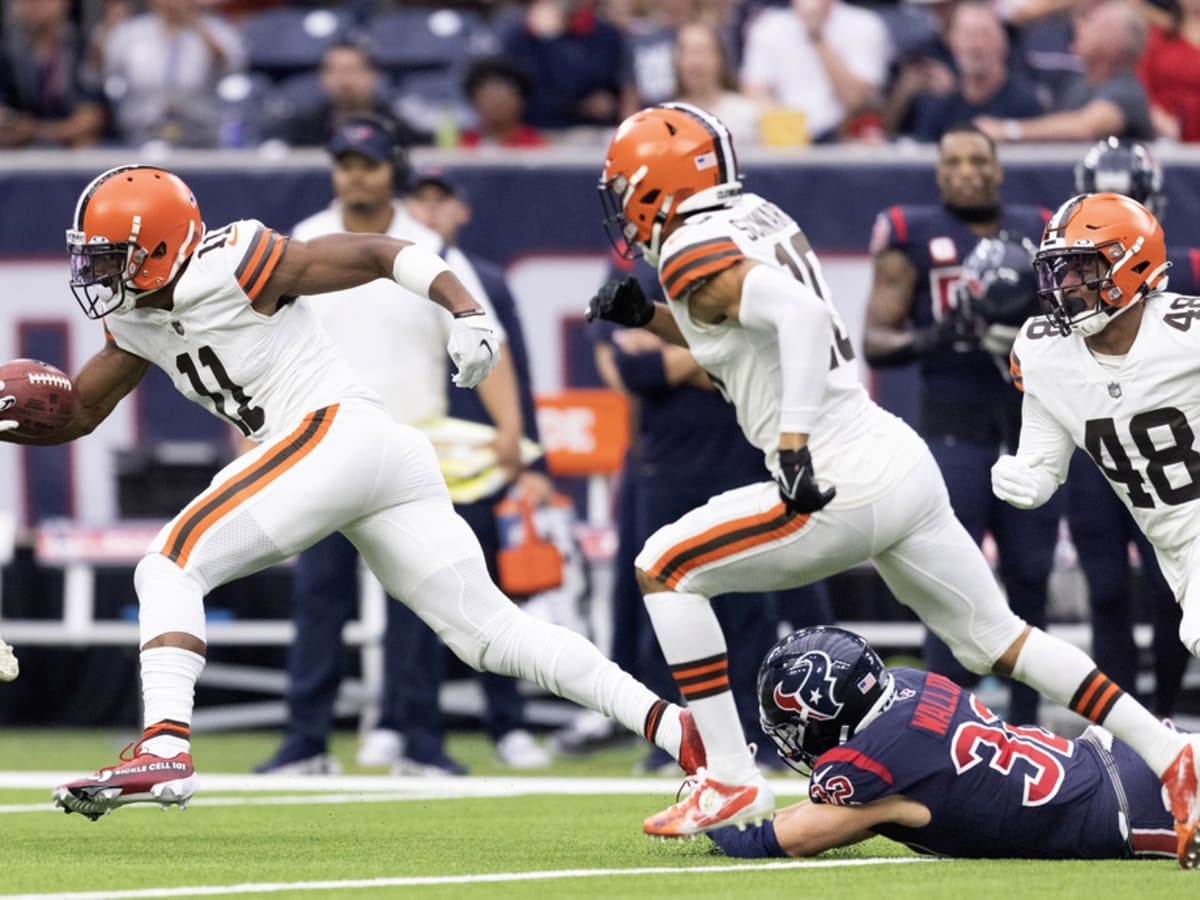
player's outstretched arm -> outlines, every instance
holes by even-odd
[[[474,388],[489,374],[500,360],[500,343],[491,317],[437,254],[413,243],[375,234],[330,234],[307,241],[290,240],[268,282],[253,301],[255,310],[266,315],[273,314],[281,298],[344,290],[380,278],[390,278],[406,290],[431,300],[446,309],[454,318],[447,350],[457,369],[452,381],[459,387]]]
[[[150,365],[148,361],[127,352],[108,342],[103,349],[90,358],[72,380],[78,400],[78,413],[64,429],[51,434],[33,437],[19,433],[19,422],[14,426],[5,424],[6,420],[0,415],[0,440],[29,445],[52,445],[63,444],[92,432],[112,411],[120,400],[134,389],[144,376]]]
[[[456,315],[483,309],[437,254],[409,242],[377,234],[329,234],[307,241],[290,239],[266,286],[254,301],[256,310],[271,315],[281,298],[317,294],[349,289],[379,278],[391,279],[420,296],[429,298]]]
[[[872,828],[890,822],[916,828],[926,825],[930,820],[929,811],[924,805],[897,795],[859,806],[839,806],[805,801],[779,810],[773,820],[740,832],[734,827],[718,829],[708,834],[728,856],[744,858],[776,856],[793,858],[811,856],[833,848],[860,842],[873,836]]]

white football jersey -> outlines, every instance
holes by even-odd
[[[1037,457],[1062,482],[1074,444],[1089,453],[1156,549],[1165,575],[1178,593],[1186,581],[1184,558],[1190,544],[1200,533],[1200,449],[1195,438],[1200,430],[1200,298],[1164,292],[1149,295],[1136,339],[1124,358],[1096,358],[1079,335],[1064,337],[1043,317],[1032,318],[1022,329],[1012,351],[1013,382],[1025,392],[1019,454]]]
[[[789,272],[830,308],[829,367],[818,420],[808,440],[818,480],[838,486],[838,501],[861,501],[886,489],[893,480],[883,473],[890,455],[893,473],[907,469],[923,449],[911,430],[871,401],[859,378],[853,350],[814,252],[796,222],[772,203],[754,194],[743,194],[731,207],[690,217],[667,238],[662,248],[659,275],[674,317],[694,357],[736,409],[738,421],[750,442],[765,453],[767,469],[777,473],[782,392],[780,354],[776,336],[746,329],[735,319],[715,324],[698,323],[689,315],[688,298],[694,288],[745,258]],[[887,452],[848,453],[849,447],[867,436],[894,441]],[[849,482],[859,485],[860,490],[848,492]]]
[[[326,333],[313,310],[305,302],[286,302],[270,317],[254,311],[252,301],[263,288],[282,255],[287,239],[255,220],[243,220],[206,233],[174,287],[172,310],[138,309],[105,317],[107,338],[125,350],[162,368],[182,394],[232,424],[251,440],[265,441],[312,410],[355,397],[381,402],[357,377]]]

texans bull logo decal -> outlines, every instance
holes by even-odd
[[[842,711],[844,704],[835,699],[833,692],[837,683],[831,672],[833,664],[829,656],[823,651],[810,651],[802,656],[789,670],[785,676],[774,688],[774,698],[779,708],[796,711],[807,720],[826,721],[835,719]]]

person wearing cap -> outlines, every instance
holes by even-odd
[[[334,707],[344,668],[341,629],[357,610],[358,553],[346,539],[336,533],[298,555],[294,571],[293,614],[297,635],[289,651],[288,722],[284,742],[273,757],[256,768],[260,772],[303,774],[337,772],[341,766],[328,752],[328,738],[334,726]],[[380,279],[347,291],[308,298],[335,342],[346,348],[358,375],[383,398],[390,413],[400,422],[413,424],[446,414],[448,369],[440,354],[450,322],[435,305],[406,302],[401,288]],[[332,157],[333,204],[297,224],[292,235],[303,240],[338,231],[388,234],[440,252],[442,238],[410,216],[395,194],[406,183],[411,168],[394,128],[388,120],[367,113],[351,117],[335,130],[327,147]],[[437,727],[409,731],[397,682],[410,677],[410,659],[440,659],[442,649],[435,633],[398,603],[388,603],[384,650],[384,688],[378,727],[367,734],[357,758],[362,766],[391,766],[394,774],[463,774],[466,770],[445,753],[435,681],[425,714]],[[514,472],[519,470],[522,417],[511,355],[502,343],[502,358],[495,371],[478,386],[479,399],[496,429],[495,450],[500,465]],[[490,312],[487,294],[471,265],[461,253],[444,253],[445,262]],[[500,761],[527,767],[547,764],[544,754],[504,754],[501,747]],[[519,720],[520,700],[514,680],[496,677],[493,682],[507,686]],[[526,734],[515,743],[527,752],[533,740]]]

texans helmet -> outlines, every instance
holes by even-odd
[[[1021,326],[1029,317],[1042,313],[1033,263],[1038,248],[1027,238],[1003,232],[996,236],[981,239],[965,260],[961,269],[961,278],[956,289],[959,309],[969,318],[980,321],[985,325]]]
[[[1166,198],[1163,188],[1163,171],[1147,146],[1138,142],[1109,137],[1094,144],[1075,169],[1076,193],[1114,192],[1129,196],[1144,206],[1161,222],[1165,212]]]
[[[879,656],[863,637],[835,626],[823,626],[801,629],[779,641],[767,654],[759,669],[757,683],[762,731],[771,738],[780,757],[793,769],[808,775],[821,754],[847,741],[886,708],[894,693],[894,682]]]

